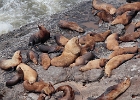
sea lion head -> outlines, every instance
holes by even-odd
[[[110,11],[111,16],[112,15],[116,13],[116,8],[111,8]]]
[[[19,50],[15,52],[12,58],[12,59],[16,59],[14,58],[19,59],[21,60],[22,59],[21,55],[21,51]]]

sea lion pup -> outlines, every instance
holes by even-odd
[[[24,76],[24,74],[21,68],[20,67],[17,71],[16,75],[6,82],[6,86],[11,86],[15,85],[23,80]]]
[[[130,78],[126,78],[126,79],[119,83],[115,85],[111,86],[108,88],[106,90],[102,95],[95,99],[96,100],[115,100],[118,96],[124,92],[130,87],[131,83],[131,82]]]
[[[24,86],[25,90],[32,92],[41,92],[47,94],[49,96],[53,93],[55,92],[55,88],[53,86],[49,81],[49,83],[45,83],[44,81],[35,82],[32,84],[30,84],[26,79],[23,83],[23,88]]]
[[[59,46],[54,46],[56,45],[50,46],[42,44],[34,46],[34,49],[37,51],[45,53],[51,53],[58,52],[63,50],[63,47]]]
[[[127,25],[131,22],[132,18],[136,15],[137,12],[133,11],[127,11],[122,14],[123,15],[119,15],[111,22],[111,26],[112,25],[120,24]]]
[[[120,65],[126,61],[132,59],[130,58],[134,57],[134,54],[121,54],[123,55],[119,55],[114,57],[109,60],[105,66],[105,72],[108,77],[112,76],[111,75],[111,71],[116,68]]]
[[[137,52],[138,51],[138,47],[136,46],[134,47],[126,47],[120,48],[114,51],[109,55],[109,59],[110,59],[118,55],[127,54],[132,54]]]
[[[74,100],[75,96],[74,90],[73,90],[71,86],[67,85],[63,85],[65,86],[61,86],[56,89],[56,92],[63,91],[64,93],[63,97],[58,99],[59,100]]]
[[[116,16],[120,15],[126,12],[127,11],[136,11],[136,12],[140,11],[140,2],[135,2],[131,3],[128,3],[121,6],[116,10]]]
[[[11,68],[15,67],[22,62],[21,51],[19,50],[17,51],[16,51],[11,59],[4,59],[0,60],[0,68],[4,70],[7,70]]]
[[[93,69],[97,69],[102,68],[104,67],[108,60],[109,59],[104,59],[100,58],[102,59],[97,59],[89,61],[86,65],[82,66],[79,70],[83,72],[86,71]]]
[[[79,43],[78,37],[74,37],[68,41],[64,48],[64,50],[60,56],[52,58],[51,63],[52,66],[61,67],[67,67],[74,62],[77,57],[79,56],[80,50],[81,49]]]
[[[35,64],[37,65],[38,63],[38,58],[39,58],[37,53],[35,51],[31,50],[30,49],[27,53],[27,59],[26,63],[29,61],[31,61]]]
[[[42,93],[41,93],[38,98],[37,100],[45,100],[46,95]]]
[[[103,10],[112,15],[115,14],[116,10],[117,9],[113,6],[114,5],[108,4],[100,0],[93,0],[92,5],[96,10],[98,10],[102,11]]]
[[[115,50],[119,48],[118,35],[117,33],[112,33],[114,34],[109,35],[106,40],[106,46],[108,50]]]
[[[127,34],[119,37],[119,40],[123,42],[125,42],[136,41],[134,40],[140,37],[140,32],[132,32],[134,33]]]
[[[48,54],[46,53],[41,53],[40,56],[40,63],[43,67],[46,71],[50,66],[51,62],[51,60]]]
[[[59,27],[64,28],[70,29],[81,33],[84,32],[84,29],[83,29],[75,22],[63,20],[60,20],[59,23]]]
[[[72,63],[69,67],[79,66],[80,65],[84,65],[89,61],[95,58],[95,56],[92,52],[88,52],[83,55],[78,57],[73,64]]]
[[[56,34],[54,37],[56,43],[60,46],[65,46],[69,39],[63,36],[64,35]]]
[[[20,67],[23,71],[24,75],[24,80],[26,80],[31,84],[35,82],[37,78],[37,72],[29,66],[23,63],[21,63],[17,66],[16,70],[19,70]]]
[[[34,44],[42,43],[46,42],[50,37],[50,32],[47,30],[46,29],[43,25],[39,26],[38,24],[39,31],[36,33],[30,36],[29,40],[29,44],[27,45],[32,46],[36,45]]]

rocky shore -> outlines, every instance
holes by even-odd
[[[86,72],[82,72],[78,71],[79,67],[69,68],[59,68],[54,66],[50,66],[48,70],[44,70],[41,65],[34,65],[31,61],[27,64],[36,70],[38,74],[38,78],[45,81],[46,82],[50,82],[55,85],[54,86],[55,88],[61,85],[67,84],[69,85],[74,89],[75,93],[75,100],[92,100],[97,97],[101,95],[107,88],[118,83],[124,79],[126,77],[130,77],[131,81],[131,85],[123,94],[119,96],[116,100],[139,100],[140,98],[140,94],[139,96],[140,90],[139,88],[140,84],[140,58],[136,58],[138,59],[132,59],[124,63],[117,68],[112,71],[112,74],[110,78],[103,76],[103,72],[102,69],[96,69],[90,70]],[[81,36],[86,33],[90,31],[99,32],[103,32],[107,30],[108,30],[108,23],[103,23],[102,26],[98,26],[98,22],[99,18],[98,17],[93,15],[92,12],[92,0],[83,2],[68,10],[57,14],[52,15],[50,18],[43,18],[36,22],[25,25],[20,28],[6,34],[2,34],[0,37],[0,59],[7,58],[11,58],[16,50],[22,50],[24,57],[24,51],[29,49],[28,45],[29,37],[33,34],[38,31],[38,25],[43,25],[50,31],[51,39],[46,42],[46,44],[50,45],[54,45],[56,44],[54,40],[53,41],[53,36],[55,36],[55,34],[61,34],[70,39],[75,36]],[[6,81],[12,77],[16,73],[2,70],[0,68],[0,100],[37,100],[39,94],[35,93],[26,92],[23,87],[23,86],[22,82],[16,85],[11,88],[5,86]],[[78,23],[85,31],[85,33],[79,33],[75,31],[64,29],[62,29],[58,27],[58,23],[60,19],[64,20],[73,21]],[[108,58],[108,56],[112,51],[107,50],[104,42],[98,42],[95,46],[94,53],[100,58]],[[105,0],[104,1],[113,5],[117,8],[121,5],[126,3],[125,0],[109,0],[105,1]],[[110,30],[114,33],[122,34],[122,25],[115,25],[117,26],[112,26],[111,25]],[[139,43],[135,42],[124,42],[120,43],[121,48],[122,47],[130,47],[134,46]],[[47,96],[45,100],[53,100],[57,100],[56,97],[62,94],[55,94],[49,99]],[[140,13],[138,13],[134,19],[131,21],[136,22],[140,20]],[[60,53],[51,53],[48,55],[52,58]],[[135,97],[131,96],[133,95],[137,95]],[[139,38],[138,41],[140,40]],[[82,83],[87,83],[85,84]]]

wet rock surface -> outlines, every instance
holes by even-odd
[[[136,58],[138,59],[132,59],[122,64],[117,68],[112,71],[112,74],[110,78],[108,78],[104,76],[102,77],[103,73],[102,69],[94,69],[84,72],[80,72],[79,70],[80,66],[78,66],[71,68],[64,68],[52,66],[49,67],[48,70],[44,70],[42,66],[40,65],[36,65],[31,62],[28,63],[29,67],[30,66],[37,71],[38,75],[38,80],[40,79],[45,81],[46,82],[50,82],[55,85],[53,86],[56,88],[59,86],[64,85],[68,85],[72,86],[75,92],[75,100],[91,100],[99,96],[109,87],[118,83],[126,77],[130,77],[131,79],[131,86],[123,94],[119,96],[116,100],[138,100],[140,99],[139,92],[140,94],[140,89],[138,88],[140,85],[140,58]],[[99,32],[103,32],[107,30],[108,28],[108,23],[105,23],[101,26],[99,28],[97,24],[99,19],[98,17],[93,15],[92,12],[92,4],[91,0],[81,3],[73,8],[68,10],[61,13],[52,15],[51,18],[43,18],[36,22],[23,26],[20,28],[16,30],[0,36],[0,59],[7,58],[11,58],[16,50],[27,50],[29,49],[28,44],[29,38],[30,36],[38,31],[38,24],[41,25],[43,24],[50,32],[52,38],[46,42],[46,44],[51,45],[56,45],[55,41],[53,40],[53,36],[56,34],[61,34],[70,39],[75,36],[80,36],[88,32],[89,31]],[[0,100],[34,100],[38,100],[37,99],[39,95],[38,93],[28,93],[28,92],[24,90],[22,82],[16,85],[11,88],[6,87],[5,83],[9,79],[16,73],[2,70],[0,68]],[[73,21],[78,23],[86,32],[84,33],[78,33],[78,32],[66,29],[62,29],[58,27],[58,23],[60,19],[64,20]],[[105,42],[98,42],[100,43],[96,43],[95,47],[94,52],[99,58],[108,58],[108,56],[112,51],[107,50],[105,46]],[[106,2],[112,4],[116,7],[118,7],[123,4],[126,3],[125,0],[106,0],[108,1],[103,0]],[[122,34],[122,25],[119,25],[115,26],[111,26],[110,30],[114,33]],[[129,46],[130,47],[134,46],[138,43],[136,42],[124,42],[119,44],[121,47],[125,47]],[[63,94],[61,93],[54,93],[51,98],[46,97],[46,99],[44,100],[57,100],[58,97]],[[137,22],[140,18],[140,13],[138,13],[136,17],[131,21]],[[55,56],[61,54],[59,53],[52,53],[48,55],[52,58]],[[36,53],[40,54],[40,52]],[[24,54],[21,55],[25,56]],[[100,81],[97,80],[100,79]]]

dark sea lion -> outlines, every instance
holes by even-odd
[[[62,98],[58,98],[58,100],[74,100],[75,96],[74,90],[73,90],[71,86],[67,85],[63,85],[65,86],[61,86],[56,89],[56,92],[63,91],[64,94]]]
[[[126,78],[125,80],[121,82],[116,85],[111,86],[108,88],[106,90],[102,95],[95,99],[93,100],[115,100],[117,97],[128,89],[131,83],[131,82],[130,78]]]
[[[135,2],[140,2],[140,0],[126,0],[126,2],[130,3]]]
[[[109,4],[106,3],[100,0],[93,0],[92,4],[95,9],[98,10],[102,11],[103,10],[112,15],[115,14],[116,10],[116,9],[113,5]]]
[[[46,29],[43,25],[39,26],[38,24],[39,31],[36,33],[30,36],[29,40],[29,44],[27,45],[32,46],[36,45],[34,44],[42,43],[46,42],[50,37],[50,32],[47,30]]]
[[[77,31],[78,32],[84,32],[84,29],[82,28],[75,22],[63,20],[60,20],[59,23],[59,27],[64,28],[65,28]]]

